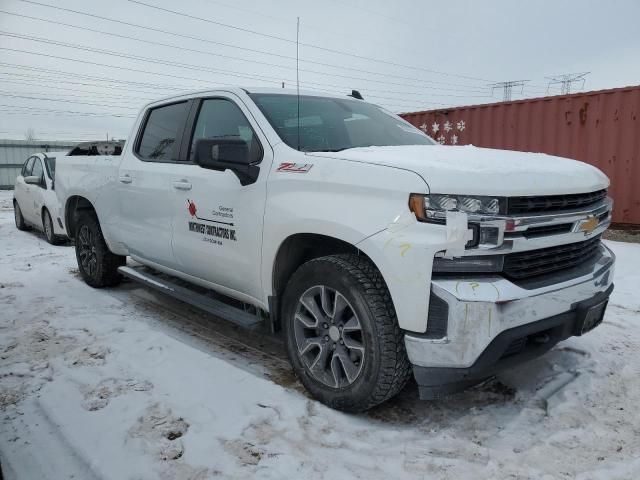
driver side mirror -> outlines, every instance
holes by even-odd
[[[259,166],[250,164],[251,158],[247,143],[242,140],[236,139],[200,139],[195,142],[194,162],[203,168],[221,171],[230,170],[235,173],[243,186],[253,183],[257,180],[259,172]]]
[[[36,185],[41,186],[43,182],[41,177],[39,176],[28,176],[23,178],[26,184]]]

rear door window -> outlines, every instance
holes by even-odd
[[[149,112],[137,150],[137,154],[144,160],[153,161],[171,161],[177,159],[179,142],[176,140],[181,138],[182,131],[187,113],[187,102],[182,102],[154,108]]]

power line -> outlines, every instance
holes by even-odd
[[[32,67],[4,62],[0,62],[0,66],[47,73],[62,76],[90,80],[108,82],[118,86],[106,87],[103,88],[121,88],[120,85],[132,85],[136,87],[139,87],[158,90],[159,89],[170,90],[182,90],[189,87],[171,86],[155,83],[148,83],[117,79],[116,78],[96,76],[58,70],[38,67]],[[75,84],[83,84],[81,83],[69,80],[64,80],[68,83]],[[15,73],[6,73],[4,74],[17,75],[22,75]],[[46,79],[50,81],[50,78],[46,77],[40,77]],[[139,90],[131,90],[134,91],[141,91]],[[155,93],[153,92],[145,92],[148,93]],[[26,74],[22,74],[24,77]]]
[[[213,69],[191,64],[149,57],[126,54],[114,51],[95,48],[82,45],[63,42],[45,38],[19,34],[11,32],[0,31],[0,36],[5,36],[24,39],[31,41],[59,46],[118,57],[125,58],[151,63],[216,74],[216,75],[229,76],[237,78],[246,78],[265,82],[278,84],[282,81],[282,77],[277,77],[262,75],[249,75],[233,70]],[[370,79],[337,75],[338,77],[349,78],[372,83],[405,86],[403,84]],[[326,86],[343,89],[348,88],[341,85],[307,81],[306,84],[313,85]],[[204,82],[204,80],[197,79],[153,72],[153,74],[171,76],[178,78],[194,80]],[[111,65],[110,68],[127,69],[124,67]],[[84,63],[106,66],[106,64],[99,64],[88,61]],[[19,51],[21,50],[0,47],[0,49]],[[41,55],[45,54],[23,51],[23,52]],[[440,94],[430,94],[433,96],[444,96]],[[290,82],[293,80],[284,78]],[[69,59],[64,57],[57,57],[60,58]]]
[[[18,98],[35,100],[56,102],[61,103],[70,103],[86,105],[94,106],[111,107],[121,108],[135,110],[139,110],[139,107],[130,107],[119,105],[108,104],[104,104],[89,102],[84,102],[65,99],[54,99],[43,97],[30,96],[26,95],[13,94],[2,92],[0,92],[0,96],[12,98]]]
[[[295,19],[295,17],[290,17],[286,18],[282,16],[276,16],[255,10],[241,7],[217,0],[208,0],[208,3],[212,3],[227,8],[247,13],[264,18],[268,18],[277,21],[290,27]],[[352,33],[341,29],[333,28],[326,24],[321,27],[311,24],[307,20],[304,27],[308,30],[318,31],[324,35],[330,34],[333,38],[337,36],[353,41],[355,39],[359,41],[362,37],[358,37]],[[380,45],[400,52],[407,53],[406,45],[402,46],[389,42],[389,39],[380,40],[376,39],[368,39],[368,43]],[[418,52],[413,50],[417,54],[423,54]],[[423,29],[424,26],[417,27]]]
[[[561,95],[565,95],[571,93],[571,87],[573,83],[581,82],[581,88],[584,88],[586,77],[590,72],[583,72],[579,73],[575,73],[563,74],[555,76],[550,77],[546,77],[549,81],[547,89],[547,94],[552,84],[561,84]]]
[[[332,53],[385,64],[393,66],[407,68],[445,76],[485,82],[491,80],[469,76],[450,73],[411,65],[407,65],[365,56],[339,50],[332,49],[309,43],[300,42],[300,45],[311,48]],[[293,44],[297,41],[287,38],[263,33],[258,31],[229,24],[201,17],[196,16],[146,3],[139,0],[126,0],[132,3],[144,6],[153,9],[192,19],[201,21],[252,34]]]
[[[3,82],[12,84],[25,86],[48,87],[56,90],[56,95],[64,96],[68,96],[80,98],[86,98],[81,96],[70,94],[59,93],[58,90],[62,90],[92,94],[90,95],[113,99],[134,100],[139,100],[152,101],[156,98],[125,95],[120,95],[73,88],[66,88],[58,85],[52,86],[50,84],[38,82],[34,80],[25,81],[9,80],[4,79]],[[31,92],[19,92],[22,93],[33,93]],[[1,71],[0,75],[5,75]],[[44,93],[35,93],[39,95]]]
[[[109,117],[131,118],[135,118],[135,115],[128,115],[112,113],[106,113],[86,112],[63,110],[52,109],[48,109],[37,107],[29,107],[13,105],[1,104],[0,103],[0,107],[13,108],[23,109],[27,111],[41,112],[61,114],[65,113],[70,114],[81,116]],[[3,112],[3,114],[11,112]],[[14,113],[20,113],[18,112],[13,112]]]
[[[294,67],[221,54],[213,52],[189,48],[183,46],[148,40],[82,26],[11,12],[0,10],[1,13],[72,28],[115,37],[127,39],[149,44],[178,49],[182,51],[188,51],[235,60],[290,70]],[[314,64],[334,68],[387,77],[433,85],[443,85],[464,87],[470,92],[480,93],[486,88],[462,84],[453,84],[449,82],[441,82],[372,71],[310,60],[304,60],[304,63]],[[351,76],[312,70],[300,69],[300,71],[322,75],[356,80],[375,81]],[[435,87],[439,90],[450,91],[463,91],[458,88]],[[377,81],[375,82],[404,86],[404,84]],[[278,57],[294,60],[296,58],[282,55],[278,55]],[[250,50],[264,54],[273,54],[265,52]],[[135,25],[128,22],[121,22],[131,26]],[[105,17],[99,17],[107,20],[116,21]],[[81,12],[73,11],[75,13],[86,14]],[[220,42],[211,42],[215,44],[220,44]],[[225,46],[230,46],[230,44],[221,44]],[[27,0],[18,0],[34,3]],[[146,28],[141,25],[137,28]]]

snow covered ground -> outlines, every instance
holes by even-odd
[[[412,385],[395,400],[364,415],[347,415],[331,410],[309,398],[291,376],[278,341],[258,338],[129,283],[112,290],[94,290],[79,280],[72,246],[50,247],[40,234],[15,230],[10,192],[0,192],[0,459],[6,479],[80,479],[337,478],[396,479],[405,478],[640,479],[640,414],[640,245],[608,242],[618,256],[616,287],[604,323],[587,336],[562,343],[545,356],[464,393],[441,402],[420,402]]]

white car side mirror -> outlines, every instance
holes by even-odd
[[[27,184],[40,185],[41,183],[41,177],[39,176],[28,176],[24,178],[25,183]]]

